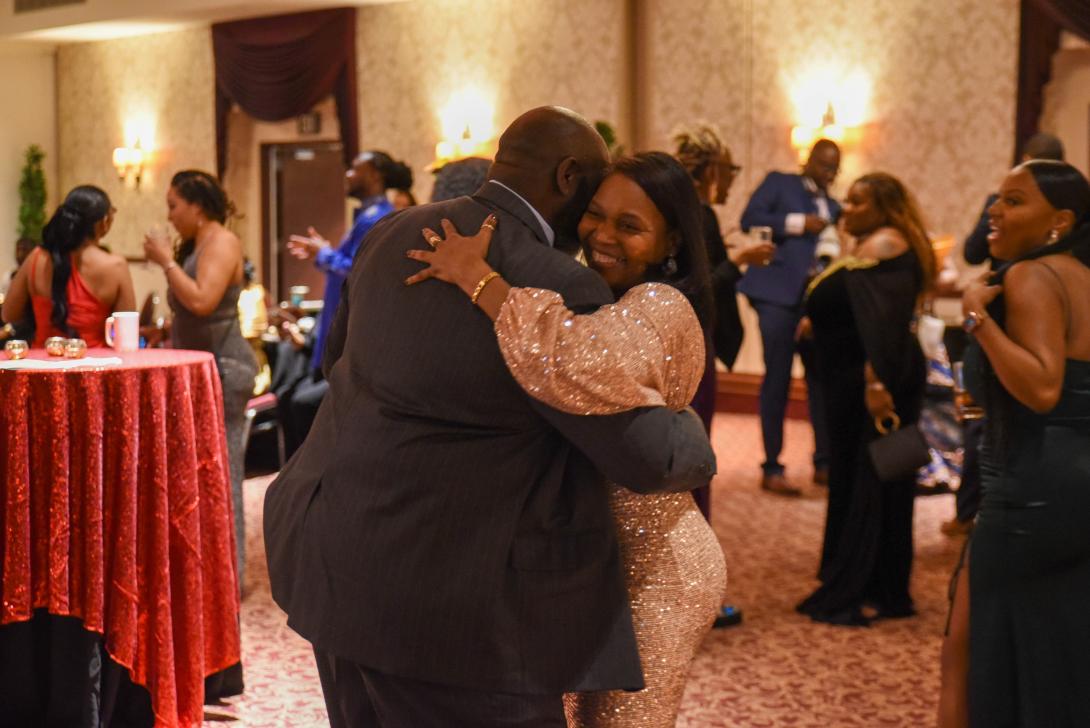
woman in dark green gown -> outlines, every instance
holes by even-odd
[[[912,531],[915,478],[911,474],[892,482],[881,482],[869,457],[868,445],[879,436],[875,423],[895,412],[904,427],[915,422],[919,414],[926,377],[924,357],[911,327],[919,297],[933,279],[934,259],[920,215],[902,183],[888,174],[876,173],[859,178],[851,187],[843,209],[844,227],[857,241],[853,254],[836,261],[809,286],[802,334],[811,328],[817,357],[817,375],[826,395],[827,428],[830,435],[829,501],[819,574],[822,584],[796,608],[816,621],[848,626],[866,626],[873,617],[907,617],[915,613],[908,586],[913,555]]]
[[[994,258],[1014,261],[986,281],[973,285],[962,298],[967,325],[975,344],[966,364],[970,387],[984,404],[989,416],[982,450],[983,498],[969,550],[969,643],[968,724],[984,728],[1028,727],[1067,728],[1090,726],[1090,384],[1090,226],[1090,184],[1076,169],[1062,162],[1036,160],[1015,168],[1003,182],[998,200],[990,209],[989,249]]]

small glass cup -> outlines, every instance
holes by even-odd
[[[164,223],[153,223],[147,230],[146,233],[148,237],[157,242],[168,242],[169,244],[170,238],[169,227]]]
[[[64,354],[66,358],[75,359],[83,358],[86,356],[87,346],[86,342],[82,339],[77,338],[73,338],[66,341]]]
[[[25,358],[29,349],[27,341],[19,339],[14,339],[6,342],[4,348],[9,359],[14,360],[19,360]]]
[[[59,357],[65,356],[65,349],[68,339],[61,337],[48,337],[45,342],[45,349],[50,356]]]
[[[964,379],[964,367],[963,362],[953,362],[951,369],[953,381],[955,412],[957,419],[962,422],[982,419],[985,414],[983,408],[976,404],[972,397],[965,388]]]
[[[163,223],[153,223],[146,231],[146,236],[155,242],[169,245],[171,241],[169,227]],[[151,269],[156,267],[149,259],[146,263],[146,268]]]
[[[773,240],[773,229],[769,226],[751,226],[749,229],[749,234],[757,243],[771,243]]]

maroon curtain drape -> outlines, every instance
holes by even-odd
[[[1090,5],[1084,0],[1022,0],[1015,136],[1014,163],[1020,163],[1023,145],[1037,130],[1043,107],[1043,89],[1050,79],[1052,59],[1059,47],[1061,31],[1067,30],[1090,41]]]
[[[228,115],[234,102],[254,118],[266,121],[280,121],[306,112],[331,92],[335,98],[346,165],[357,155],[358,147],[355,8],[340,8],[214,24],[212,30],[216,85],[217,168],[221,178],[226,167],[227,156],[226,141]]]

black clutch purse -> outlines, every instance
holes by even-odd
[[[880,480],[886,482],[901,480],[913,476],[917,470],[930,462],[931,458],[929,448],[921,432],[915,424],[901,428],[899,417],[894,413],[887,418],[891,425],[887,427],[883,420],[875,420],[875,426],[881,436],[868,444],[869,457]]]

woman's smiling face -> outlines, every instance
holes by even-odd
[[[1059,228],[1057,212],[1044,196],[1030,171],[1021,165],[1010,172],[1001,185],[997,199],[988,210],[990,231],[987,237],[990,256],[1000,260],[1011,260],[1047,242],[1052,230]]]
[[[667,255],[672,236],[660,211],[638,184],[622,174],[615,173],[609,175],[601,184],[583,215],[578,227],[578,236],[589,266],[601,275],[616,294],[646,281],[648,266],[660,264]]]

